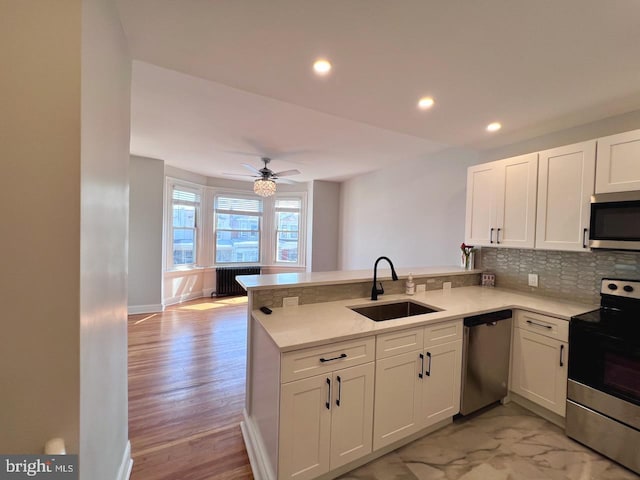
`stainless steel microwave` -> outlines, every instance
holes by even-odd
[[[591,196],[591,210],[589,240],[589,246],[593,248],[624,250],[640,250],[640,191],[599,194]]]

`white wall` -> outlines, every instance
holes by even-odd
[[[131,156],[129,172],[130,185],[129,198],[129,222],[128,305],[129,313],[142,313],[162,311],[162,251],[164,188],[164,164],[162,160]]]
[[[467,167],[479,162],[478,153],[463,149],[450,149],[420,161],[400,163],[394,166],[352,179],[342,184],[340,208],[340,268],[345,270],[372,268],[376,258],[382,255],[389,256],[396,266],[416,266],[457,265],[459,258],[459,245],[464,241],[464,229]]]
[[[81,7],[82,16],[81,87],[82,96],[81,115],[81,180],[80,271],[80,478],[95,480],[123,480],[130,466],[130,452],[128,438],[127,349],[127,269],[129,188],[128,183],[131,62],[114,0],[83,0]]]
[[[0,191],[0,214],[3,221],[3,233],[0,237],[0,249],[3,253],[0,292],[2,302],[0,346],[0,452],[7,454],[41,453],[46,439],[56,436],[64,436],[70,453],[79,453],[80,366],[79,313],[80,255],[80,2],[0,1],[0,40],[3,67],[0,76],[0,158],[3,182]]]
[[[309,235],[311,239],[309,246],[311,255],[310,271],[318,272],[323,271],[333,271],[338,269],[339,241],[340,192],[340,184],[326,181],[314,181],[310,190],[309,211],[311,218]]]

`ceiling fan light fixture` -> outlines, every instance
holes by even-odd
[[[268,179],[258,179],[254,181],[254,185],[253,189],[256,194],[263,197],[268,197],[274,195],[276,191],[276,185],[275,181]]]

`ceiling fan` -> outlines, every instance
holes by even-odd
[[[237,176],[250,176],[256,178],[254,182],[254,192],[260,196],[267,197],[273,195],[276,191],[276,180],[280,180],[289,183],[295,183],[287,179],[282,180],[281,177],[296,175],[302,173],[296,169],[294,169],[278,172],[274,172],[268,168],[268,164],[272,161],[267,157],[262,157],[260,161],[264,162],[264,168],[258,169],[251,165],[244,163],[240,165],[252,172],[253,175],[242,175],[227,173],[224,175]]]

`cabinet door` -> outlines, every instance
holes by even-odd
[[[331,426],[331,443],[330,468],[334,469],[372,452],[374,376],[374,362],[337,371],[333,375],[333,400]]]
[[[419,376],[422,366],[420,355],[420,350],[382,359],[376,361],[376,371],[374,419],[374,431],[373,448],[376,450],[419,430],[418,420],[420,415],[421,385]]]
[[[507,159],[500,161],[497,171],[497,181],[496,192],[498,196],[496,204],[496,230],[494,240],[497,246],[527,248],[533,248],[535,240],[535,224],[538,169],[538,154],[534,153]]]
[[[567,343],[519,328],[515,328],[514,336],[511,389],[518,394],[561,416],[565,416],[567,384]]]
[[[425,352],[425,373],[422,379],[422,423],[421,427],[426,427],[459,413],[460,407],[461,375],[462,341],[455,341],[450,343],[428,348]]]
[[[469,167],[467,171],[467,195],[465,229],[465,244],[477,246],[486,246],[493,245],[493,238],[496,226],[496,190],[497,186],[496,169],[497,162],[483,164]]]
[[[539,154],[539,175],[537,221],[535,248],[542,249],[581,251],[588,251],[588,232],[590,216],[590,198],[593,193],[595,173],[595,140],[544,151]]]
[[[640,190],[640,129],[598,139],[597,144],[597,163],[595,193],[607,193]]]
[[[335,388],[331,375],[321,375],[283,384],[281,390],[278,479],[296,479],[303,480],[313,478],[329,470],[330,455],[331,401],[332,389]]]

